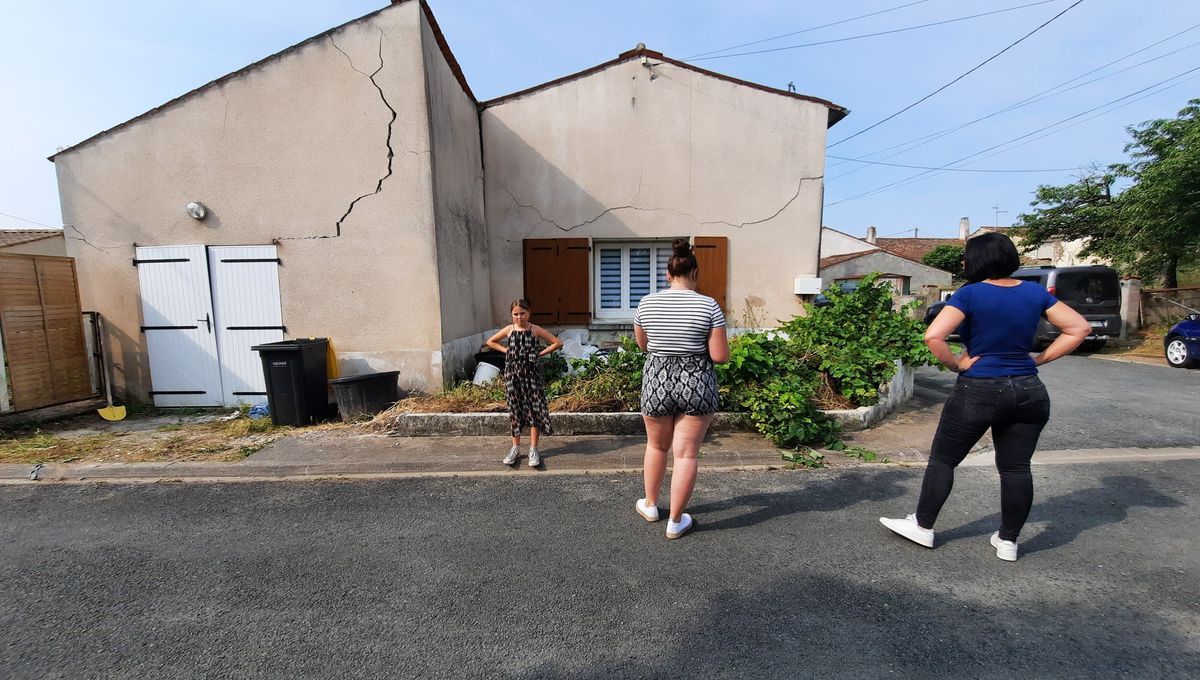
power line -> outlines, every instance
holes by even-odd
[[[726,51],[754,45],[838,25],[887,13],[912,6],[924,3],[930,0],[916,0],[916,1],[882,10],[800,30],[763,39],[697,54],[685,58],[684,61],[715,54]]]
[[[1200,45],[1200,41],[1113,72],[1058,91],[1058,89],[1081,78],[1123,60],[1172,38],[1200,27],[1200,23],[1168,38],[1136,51],[1102,66],[993,112],[964,123],[865,154],[857,158],[843,160],[830,166],[835,167],[849,161],[861,161],[871,156],[902,147],[907,147],[883,157],[882,161],[915,150],[974,124],[1016,109],[1021,108],[1125,72],[1195,47]],[[850,175],[865,169],[865,165],[830,177],[831,180]]]
[[[893,167],[928,170],[942,170],[962,172],[997,173],[1028,173],[1055,172],[1075,170],[1078,168],[1056,168],[1034,169],[979,169],[949,168],[912,165],[890,163],[829,155],[828,157],[844,161]]]
[[[896,112],[873,124],[827,147],[831,148],[856,137],[902,114],[944,90],[1008,51],[1083,2],[1085,0],[1076,0],[1074,3],[1034,29],[977,65],[930,93]]]
[[[968,155],[939,167],[910,176],[847,198],[826,204],[829,207],[877,193],[928,175],[934,172],[952,170],[954,166],[973,158],[1036,135],[1069,121],[1079,118],[1127,99],[1132,98],[1164,84],[1200,70],[1200,65],[1154,84],[1087,110],[1068,117],[1025,134]],[[1056,133],[1069,128],[1062,128],[1051,133]],[[1172,87],[1179,84],[1175,83]]]
[[[1032,3],[946,20],[908,27],[817,42],[746,52],[691,58],[682,61],[702,61],[768,53],[843,42],[887,35],[936,26],[943,25],[1026,8],[1061,1],[1059,0],[1042,0]]]
[[[56,227],[49,225],[44,224],[36,221],[2,212],[0,212],[0,216],[8,217],[14,219],[48,228],[53,229],[59,229],[62,227]]]

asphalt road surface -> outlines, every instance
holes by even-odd
[[[834,470],[713,473],[702,476],[693,507],[699,529],[677,542],[663,539],[663,524],[646,524],[631,509],[641,490],[638,475],[526,476],[289,483],[0,486],[0,678],[400,677],[977,678],[1183,678],[1200,676],[1200,560],[1197,549],[1200,461],[1035,466],[1038,497],[1017,563],[1001,562],[987,544],[998,519],[996,474],[988,468],[962,469],[939,524],[938,548],[930,551],[897,538],[876,523],[879,515],[911,512],[921,470],[887,465]]]
[[[1040,374],[1050,393],[1052,406],[1051,419],[1039,440],[1038,450],[1050,450],[1139,447],[1144,448],[1200,446],[1200,370],[1186,370],[1089,358],[1082,356],[1068,356],[1041,368]],[[916,379],[917,386],[948,396],[955,378],[954,374],[927,368],[919,370]]]

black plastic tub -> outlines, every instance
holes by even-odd
[[[343,377],[329,381],[333,388],[338,410],[342,420],[347,423],[370,418],[383,411],[399,400],[398,371],[383,372]]]

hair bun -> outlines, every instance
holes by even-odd
[[[676,238],[673,242],[672,246],[673,250],[673,255],[677,257],[686,257],[692,254],[692,247],[687,238]]]

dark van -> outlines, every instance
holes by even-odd
[[[1011,276],[1016,279],[1035,282],[1046,287],[1051,294],[1081,314],[1092,326],[1092,333],[1080,348],[1085,351],[1094,351],[1103,347],[1107,340],[1116,339],[1120,336],[1122,328],[1120,313],[1120,286],[1117,272],[1112,268],[1100,265],[1086,266],[1057,267],[1046,265],[1040,266],[1021,267]],[[1044,318],[1040,321],[1034,345],[1043,347],[1051,342],[1061,333]]]

